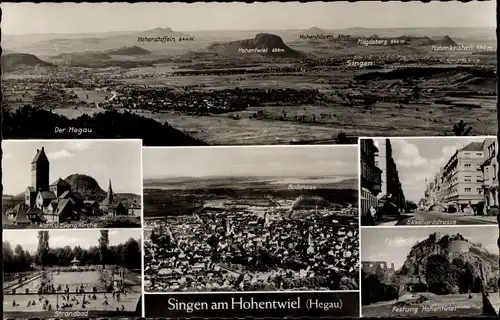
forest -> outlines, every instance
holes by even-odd
[[[78,245],[73,247],[67,246],[54,248],[48,247],[48,231],[38,231],[38,246],[36,252],[31,253],[20,245],[16,245],[14,249],[8,241],[3,241],[3,262],[4,272],[7,273],[31,271],[37,268],[71,266],[71,261],[75,258],[79,260],[81,265],[115,265],[124,267],[128,269],[140,269],[142,260],[140,243],[136,239],[131,238],[124,243],[113,246],[109,246],[109,238],[106,230],[103,230],[98,243],[86,249]]]

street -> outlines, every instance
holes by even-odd
[[[480,216],[466,215],[462,213],[447,213],[437,212],[416,211],[406,215],[411,215],[411,217],[400,222],[396,225],[467,225],[490,224],[497,224],[497,219],[493,216]]]

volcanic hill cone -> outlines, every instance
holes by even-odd
[[[273,34],[265,33],[259,33],[252,39],[241,40],[224,43],[214,43],[207,47],[208,52],[215,52],[225,56],[237,57],[246,54],[252,54],[250,53],[244,52],[240,49],[247,49],[249,50],[256,49],[261,51],[254,53],[260,55],[287,58],[300,58],[304,54],[291,48],[286,45],[281,37]]]
[[[83,197],[87,199],[91,199],[101,201],[106,197],[107,193],[103,190],[101,188],[98,183],[93,177],[83,174],[71,174],[64,180],[71,185],[71,190],[81,193]]]

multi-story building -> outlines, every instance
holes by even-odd
[[[484,161],[484,156],[481,142],[473,142],[456,151],[452,157],[448,161],[444,167],[441,179],[442,191],[442,202],[447,207],[449,212],[457,211],[463,211],[467,206],[476,204],[484,199],[482,185],[483,176],[481,166]]]
[[[498,140],[494,138],[487,138],[483,143],[483,147],[484,161],[481,165],[483,176],[483,182],[482,187],[484,195],[484,199],[486,206],[491,207],[498,207],[498,190],[499,186],[498,181],[498,162],[497,157],[496,150],[498,150]]]
[[[382,171],[381,178],[381,193],[377,196],[380,198],[384,198],[391,199],[391,202],[395,204],[400,208],[404,208],[405,200],[404,194],[399,177],[397,167],[392,155],[392,147],[389,139],[382,139],[377,141],[378,145],[378,151],[375,155],[375,165],[379,167]]]
[[[436,174],[435,179],[435,186],[436,200],[435,204],[443,205],[444,201],[444,189],[442,183],[442,179],[444,172],[444,167],[440,167],[440,169],[438,173]]]
[[[377,196],[381,190],[381,171],[375,164],[375,155],[378,151],[372,139],[361,139],[360,143],[361,153],[361,215],[367,215],[371,207],[378,208],[378,200]]]
[[[433,178],[428,181],[426,178],[427,185],[426,183],[426,188],[424,196],[425,196],[425,202],[428,207],[431,207],[435,205],[443,203],[442,202],[441,192],[442,194],[441,185],[441,181],[442,167],[440,171],[441,172],[436,173]]]

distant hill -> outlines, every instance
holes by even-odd
[[[133,45],[135,46],[125,46],[120,48],[107,50],[104,52],[109,55],[125,55],[129,56],[138,55],[146,55],[151,54],[151,52],[138,46]]]
[[[65,53],[59,54],[50,58],[54,60],[65,59],[71,58],[72,61],[77,62],[82,62],[90,60],[108,60],[112,58],[106,53],[98,51],[85,51],[83,52],[79,52]]]
[[[175,31],[168,27],[167,28],[163,28],[159,27],[160,28],[156,28],[148,30],[138,32],[134,35],[141,37],[161,37],[165,36],[170,37],[188,37],[190,36],[186,34],[181,32]]]
[[[41,60],[36,56],[31,54],[21,53],[8,53],[1,56],[1,63],[3,70],[7,71],[14,70],[22,68],[34,67],[38,66],[45,67],[49,67],[53,64]]]
[[[447,35],[442,38],[434,41],[436,44],[441,45],[455,46],[458,44],[449,36]]]
[[[139,47],[124,47],[122,48],[106,50],[105,52],[99,51],[90,51],[66,53],[59,54],[48,58],[53,64],[60,65],[70,65],[74,67],[100,68],[109,67],[122,67],[126,68],[142,66],[149,66],[153,65],[154,61],[144,61],[129,59],[120,59],[114,60],[112,55],[119,56],[119,55],[128,56],[148,55],[150,52]]]
[[[412,78],[411,79],[427,79],[448,78],[454,85],[466,84],[469,80],[474,79],[473,82],[488,84],[487,88],[493,90],[496,86],[497,77],[495,72],[491,70],[485,70],[479,67],[424,67],[416,67],[414,68],[398,69],[387,72],[369,72],[355,76],[354,79],[358,81],[374,81],[395,80]]]
[[[457,46],[457,43],[452,39],[448,36],[445,36],[441,38],[435,39],[435,40],[430,37],[424,36],[426,37],[408,36],[403,36],[399,37],[396,37],[396,39],[401,39],[405,40],[406,45],[428,46],[436,45]]]
[[[358,179],[356,178],[349,178],[335,183],[334,187],[337,189],[357,189],[358,187]]]
[[[308,29],[304,31],[303,30],[303,34],[312,35],[319,35],[327,33],[323,30],[317,27],[312,27]]]
[[[256,55],[286,58],[300,58],[304,56],[304,54],[291,48],[284,43],[282,38],[274,34],[264,33],[259,33],[252,39],[241,40],[222,43],[213,43],[206,48],[209,53],[217,53],[223,55],[223,56],[234,57],[245,55]],[[242,53],[238,51],[241,49],[246,49],[253,50],[251,49],[263,50],[262,52],[250,53]],[[274,48],[275,52],[272,52]]]
[[[89,199],[94,199],[98,201],[102,201],[106,197],[107,193],[103,190],[101,188],[96,180],[92,177],[87,175],[81,174],[72,174],[65,178],[66,183],[67,181],[71,186],[71,190],[78,192],[82,194],[84,198]]]

